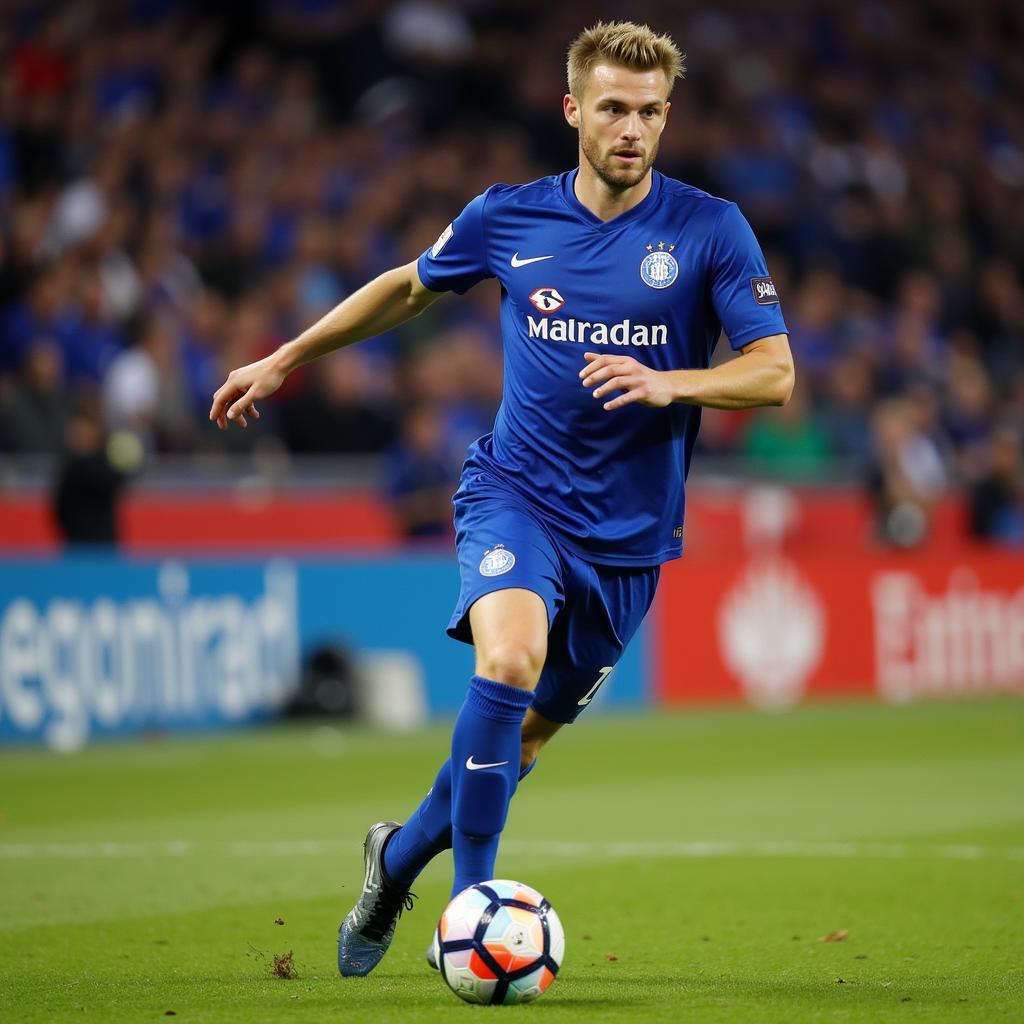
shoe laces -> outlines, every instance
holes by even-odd
[[[380,942],[386,933],[401,916],[404,910],[412,911],[416,894],[393,884],[384,883],[379,888],[372,908],[361,933],[373,941]]]

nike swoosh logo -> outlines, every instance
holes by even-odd
[[[523,259],[519,259],[519,255],[517,251],[512,257],[510,262],[513,268],[519,268],[534,263],[554,258],[553,254]]]
[[[483,763],[483,764],[474,762],[472,754],[470,755],[466,762],[466,768],[471,771],[483,769],[499,767],[510,763],[506,760],[501,762],[491,763]]]

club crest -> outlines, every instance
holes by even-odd
[[[657,246],[647,245],[648,255],[644,257],[640,265],[640,275],[645,284],[654,289],[665,289],[674,283],[679,273],[679,266],[671,251],[675,248],[674,244],[667,246],[665,242],[659,242]]]
[[[480,574],[486,577],[494,577],[505,573],[512,569],[516,561],[515,555],[503,545],[499,544],[485,552],[479,567]]]

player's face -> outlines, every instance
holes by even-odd
[[[661,133],[671,104],[667,101],[668,85],[664,72],[659,69],[639,72],[615,65],[597,64],[592,71],[582,97],[565,96],[565,114],[569,123],[578,128],[582,154],[598,177],[613,191],[623,191],[637,185],[646,177],[656,157]]]

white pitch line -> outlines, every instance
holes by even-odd
[[[1010,847],[989,847],[978,845],[938,845],[916,846],[905,843],[759,841],[748,842],[710,841],[616,842],[538,841],[509,840],[502,844],[502,850],[509,852],[571,858],[605,857],[618,859],[647,858],[687,859],[725,857],[783,857],[841,859],[909,859],[914,858],[960,860],[989,859],[1024,860],[1024,848]]]
[[[502,851],[519,856],[555,859],[641,859],[645,858],[692,859],[743,857],[765,858],[997,860],[1024,861],[1024,847],[996,847],[968,844],[933,845],[917,846],[905,843],[766,841],[743,842],[710,840],[690,841],[607,842],[509,839],[502,843]],[[235,858],[289,858],[346,856],[359,846],[354,840],[297,839],[208,842],[177,840],[158,842],[0,842],[0,860],[61,859],[84,860],[182,858],[202,855]]]
[[[153,857],[179,857],[190,856],[199,852],[197,844],[182,840],[175,840],[157,843],[117,842],[112,841],[94,842],[76,842],[0,843],[0,859],[123,859]]]

